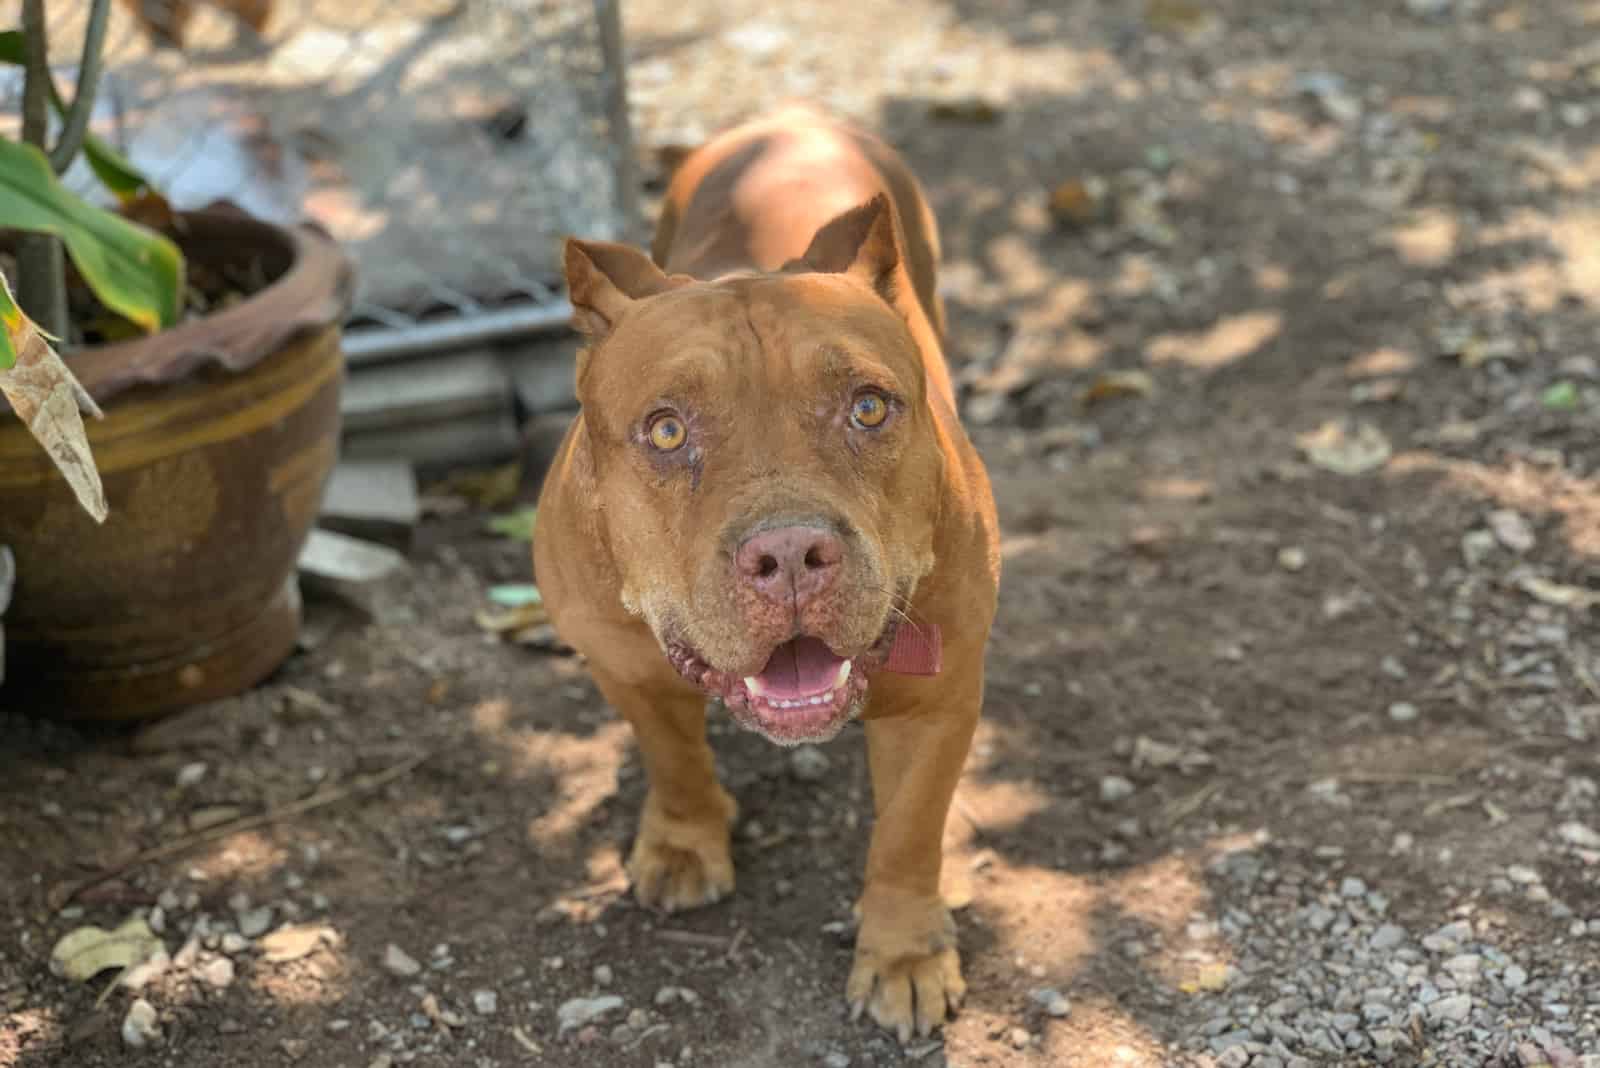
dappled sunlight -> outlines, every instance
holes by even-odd
[[[1156,336],[1146,345],[1146,357],[1152,364],[1179,363],[1202,370],[1212,371],[1236,362],[1257,351],[1278,336],[1282,332],[1283,314],[1277,311],[1259,310],[1235,315],[1222,319],[1206,330],[1192,333],[1169,333]]]
[[[1138,487],[1139,496],[1145,500],[1184,503],[1198,503],[1210,499],[1215,491],[1215,483],[1209,479],[1177,477],[1153,477],[1140,480]]]
[[[541,729],[516,722],[511,700],[499,696],[479,702],[470,712],[470,730],[493,751],[492,770],[508,784],[538,779],[550,782],[557,793],[546,809],[533,817],[526,826],[529,839],[539,848],[561,856],[570,854],[575,836],[592,814],[615,791],[619,771],[631,746],[630,726],[619,718],[607,719],[587,735],[576,735],[560,729]]]
[[[1046,1033],[1043,1048],[1050,1058],[1048,1063],[1065,1068],[1163,1068],[1171,1062],[1163,1044],[1157,1040],[1126,1011],[1107,998],[1097,997],[1075,1002],[1069,1018],[1050,1027]]]
[[[1452,213],[1440,208],[1425,208],[1414,213],[1402,224],[1391,229],[1389,239],[1403,262],[1411,266],[1425,268],[1437,267],[1449,261],[1456,254],[1460,233],[1459,221]]]
[[[1533,312],[1551,311],[1564,298],[1576,299],[1593,306],[1600,306],[1600,211],[1589,209],[1569,211],[1550,216],[1527,208],[1511,212],[1505,222],[1486,229],[1481,236],[1481,244],[1486,247],[1532,243],[1547,245],[1554,253],[1554,258],[1526,261],[1498,272],[1489,272],[1470,283],[1454,288],[1464,298],[1488,303],[1515,302]]]
[[[1385,474],[1392,479],[1420,472],[1443,474],[1448,484],[1459,490],[1532,515],[1553,514],[1562,517],[1561,534],[1572,551],[1588,556],[1600,556],[1600,479],[1577,477],[1557,468],[1540,467],[1517,459],[1501,467],[1444,456],[1423,449],[1396,455],[1387,466]]]
[[[1346,377],[1357,379],[1375,378],[1406,374],[1416,369],[1421,361],[1414,353],[1389,346],[1383,346],[1354,357],[1344,365]]]
[[[269,876],[284,866],[288,860],[287,851],[258,831],[240,831],[222,840],[208,852],[200,855],[190,861],[188,867],[192,876],[197,875],[196,881],[223,882],[245,879],[261,879]]]
[[[1095,932],[1096,917],[1104,901],[1102,890],[1093,877],[1034,865],[1014,864],[997,855],[986,865],[976,898],[986,926],[998,937],[1002,958],[1023,955],[1025,963],[1042,966],[1047,980],[1064,984],[1085,969],[1092,957],[1102,949]]]
[[[1056,799],[1034,783],[1002,780],[985,781],[969,776],[964,778],[957,794],[958,814],[989,833],[1015,830],[1031,818],[1048,810]]]
[[[618,772],[629,749],[630,727],[618,720],[598,730],[590,738],[580,739],[558,732],[527,731],[518,743],[523,759],[529,767],[541,767],[553,777],[559,791],[547,810],[530,821],[527,835],[539,848],[562,854],[568,852],[577,833],[596,809],[615,792]]]
[[[1273,263],[1268,263],[1257,266],[1252,272],[1252,279],[1256,287],[1266,293],[1280,293],[1288,289],[1292,283],[1292,277],[1289,271],[1281,265]]]

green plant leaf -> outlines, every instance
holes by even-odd
[[[0,139],[0,227],[53,234],[60,238],[90,288],[107,307],[150,333],[177,322],[184,288],[184,263],[178,248],[168,239],[112,213],[84,202],[59,184],[46,157],[36,147]]]
[[[15,302],[3,276],[0,276],[0,371],[8,371],[15,365],[18,353],[18,338],[22,334],[25,318]]]
[[[154,192],[154,186],[130,161],[111,145],[92,133],[86,132],[83,139],[82,152],[91,169],[105,186],[121,200],[125,201],[146,192]],[[21,66],[25,64],[25,47],[22,30],[0,31],[0,62]],[[52,106],[58,117],[65,115],[66,106],[52,80],[49,87]]]
[[[1579,406],[1580,398],[1577,387],[1571,381],[1559,381],[1547,387],[1541,394],[1541,404],[1547,409],[1565,411],[1574,410]]]
[[[530,605],[542,604],[542,594],[536,586],[529,584],[502,584],[491,587],[488,591],[488,598],[497,605],[508,608],[518,608]]]
[[[529,507],[510,514],[491,517],[486,525],[491,532],[507,538],[524,541],[532,541],[536,519],[536,508]]]

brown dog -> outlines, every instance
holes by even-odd
[[[621,244],[568,241],[565,266],[576,322],[590,339],[576,366],[581,408],[541,493],[534,565],[552,618],[565,639],[588,657],[598,688],[635,728],[650,784],[628,869],[639,901],[671,910],[712,903],[734,888],[729,829],[737,807],[718,783],[704,732],[707,696],[724,705],[738,722],[782,744],[825,741],[857,714],[865,722],[876,812],[847,999],[905,1039],[939,1026],[964,993],[953,922],[939,895],[942,830],[982,705],[984,649],[995,609],[999,564],[994,506],[985,470],[961,427],[940,345],[943,311],[934,287],[937,241],[933,217],[912,174],[884,143],[794,107],[718,137],[685,160],[670,186],[651,259]]]
[[[131,13],[143,29],[161,43],[182,49],[185,44],[187,29],[199,5],[192,0],[122,0],[122,6]],[[275,0],[210,0],[210,5],[228,11],[259,35],[263,33],[275,6]]]

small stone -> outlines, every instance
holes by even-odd
[[[1130,797],[1135,791],[1134,784],[1124,777],[1113,775],[1109,775],[1102,778],[1099,785],[1099,792],[1101,800],[1108,803],[1117,803]]]
[[[1524,986],[1528,980],[1528,973],[1520,966],[1513,964],[1504,969],[1501,978],[1503,985],[1509,989],[1516,990]]]
[[[817,782],[826,777],[831,768],[831,759],[819,748],[813,745],[801,745],[792,750],[789,756],[789,766],[791,774],[800,782]]]
[[[486,1016],[494,1015],[498,1008],[498,997],[496,991],[484,989],[474,991],[471,996],[474,1009],[479,1015]]]
[[[158,894],[157,905],[169,914],[179,912],[181,905],[180,899],[175,891],[169,888]]]
[[[1044,1010],[1047,1015],[1056,1018],[1064,1018],[1070,1014],[1071,1008],[1069,1000],[1057,990],[1053,988],[1041,988],[1031,991],[1030,998]]]
[[[675,987],[668,985],[660,988],[655,995],[653,1001],[657,1007],[666,1007],[676,1002],[679,998],[679,990]]]
[[[1391,721],[1398,723],[1407,723],[1415,721],[1419,716],[1419,711],[1416,705],[1409,702],[1396,702],[1389,706],[1387,712]]]
[[[221,936],[220,947],[223,952],[229,955],[235,955],[249,949],[250,941],[241,934],[234,932],[226,932]]]
[[[827,1054],[822,1058],[822,1063],[825,1068],[849,1068],[852,1062],[850,1056],[844,1053],[835,1051]]]
[[[411,978],[421,973],[421,966],[417,961],[391,942],[386,948],[383,959],[384,968],[394,975],[401,978]]]
[[[270,906],[263,906],[242,913],[237,916],[237,920],[240,934],[247,938],[256,938],[266,933],[270,928],[273,922],[274,912]]]
[[[1394,948],[1404,942],[1407,936],[1404,929],[1394,924],[1383,924],[1375,931],[1370,940],[1370,947],[1375,950],[1386,950]]]
[[[184,765],[178,771],[176,778],[176,786],[181,789],[187,788],[196,785],[204,779],[208,771],[208,765],[204,762],[192,762]]]
[[[594,998],[574,998],[563,1003],[557,1010],[557,1015],[559,1024],[558,1033],[563,1035],[571,1031],[586,1027],[607,1014],[622,1007],[625,1001],[620,997],[613,994]]]
[[[1455,994],[1440,998],[1427,1006],[1426,1013],[1431,1021],[1464,1022],[1469,1018],[1473,1005],[1472,996],[1465,994]]]
[[[1469,568],[1481,567],[1497,547],[1496,537],[1488,530],[1474,530],[1463,536],[1461,542],[1463,559]]]
[[[1279,566],[1291,573],[1298,572],[1304,569],[1308,559],[1306,551],[1302,548],[1290,546],[1280,549],[1277,555]]]
[[[233,961],[225,956],[215,956],[198,966],[195,973],[202,981],[215,989],[222,990],[231,986],[235,978],[235,967]]]
[[[1223,1051],[1216,1061],[1218,1068],[1244,1068],[1251,1063],[1251,1054],[1243,1045],[1231,1047]]]
[[[137,997],[130,1005],[122,1023],[120,1031],[124,1044],[133,1049],[142,1049],[161,1040],[161,1031],[156,1011],[149,1001]]]
[[[612,968],[608,965],[602,964],[596,966],[593,970],[593,978],[596,984],[602,987],[610,986],[614,978],[614,974]]]
[[[1584,824],[1574,821],[1569,821],[1562,824],[1558,829],[1559,836],[1569,844],[1586,849],[1600,849],[1600,833]]]
[[[1431,952],[1450,952],[1455,950],[1459,945],[1472,937],[1472,926],[1466,921],[1455,921],[1441,927],[1421,940],[1423,947]]]
[[[1340,886],[1340,897],[1351,899],[1364,897],[1367,893],[1366,883],[1359,878],[1351,876],[1343,879]]]
[[[1010,1030],[1008,1036],[1010,1044],[1016,1049],[1021,1050],[1027,1048],[1031,1041],[1032,1036],[1027,1029],[1021,1027],[1017,1027]]]
[[[1510,881],[1519,885],[1533,885],[1542,881],[1538,871],[1528,866],[1513,864],[1506,869],[1506,874]]]
[[[1510,509],[1496,509],[1487,515],[1487,524],[1498,542],[1506,548],[1518,553],[1526,553],[1536,545],[1536,537],[1530,522],[1519,513]]]

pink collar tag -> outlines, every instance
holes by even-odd
[[[881,670],[898,674],[932,676],[939,674],[942,668],[942,642],[940,628],[935,624],[914,625],[905,623],[897,629],[889,654]]]

